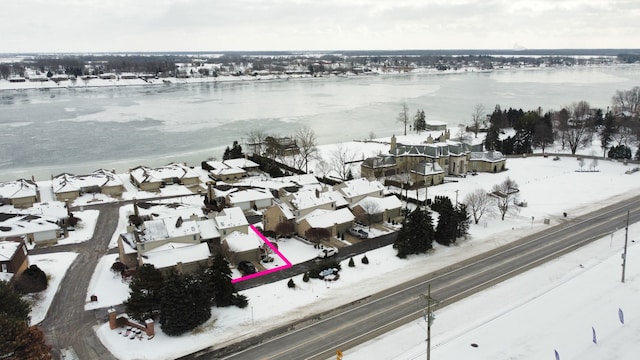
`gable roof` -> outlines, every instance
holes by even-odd
[[[176,163],[172,163],[165,166],[153,169],[145,166],[139,166],[130,170],[130,174],[138,183],[159,182],[165,179],[169,179],[176,178],[180,179],[193,178],[199,178],[198,174],[190,168],[181,164]]]
[[[0,241],[0,262],[6,262],[11,260],[11,259],[22,244],[22,243],[14,241]]]
[[[496,162],[501,161],[506,159],[506,158],[501,152],[497,151],[486,151],[484,152],[473,152],[472,151],[470,160],[480,161],[491,162]]]
[[[244,169],[251,168],[256,168],[260,166],[256,163],[248,159],[242,158],[237,158],[235,159],[229,159],[224,161],[224,164],[228,166],[228,167],[232,167]]]
[[[271,192],[263,189],[248,189],[244,190],[240,190],[229,194],[228,197],[232,204],[236,204],[244,202],[257,201],[262,200],[273,199]]]
[[[59,229],[55,219],[51,218],[47,218],[40,216],[28,214],[18,214],[0,213],[0,236],[4,237],[17,236],[21,236],[27,234],[54,231]]]
[[[75,175],[67,173],[63,173],[56,176],[52,179],[52,186],[54,193],[58,193],[78,191],[94,187],[103,188],[101,187],[123,186],[122,180],[113,172],[103,169],[99,169],[89,174],[83,175]]]
[[[350,180],[337,185],[336,187],[339,192],[343,194],[347,198],[354,198],[354,197],[376,193],[382,196],[385,189],[383,185],[378,181],[370,181],[365,178],[360,178],[356,179]]]
[[[230,251],[235,252],[242,252],[257,249],[262,245],[262,241],[259,237],[255,232],[251,231],[247,234],[236,231],[234,231],[225,238],[224,242],[225,240]]]
[[[308,189],[306,190],[302,190],[290,195],[289,203],[291,204],[293,208],[299,210],[303,209],[307,209],[329,204],[335,204],[336,200],[332,192],[322,192],[319,190]]]
[[[36,183],[30,180],[20,179],[15,181],[5,182],[0,183],[0,198],[14,199],[28,197],[35,197],[37,194],[38,188]]]
[[[216,223],[219,230],[241,226],[248,226],[249,224],[241,208],[236,207],[232,207],[223,209],[215,218]]]
[[[427,161],[422,161],[415,165],[411,172],[415,173],[419,175],[433,175],[437,174],[444,173],[443,169],[437,162]]]
[[[304,219],[311,227],[318,228],[327,228],[332,226],[335,224],[342,224],[353,221],[355,218],[351,211],[347,208],[343,208],[338,210],[328,210],[318,209],[313,211],[300,219],[296,220],[297,223],[301,223]]]
[[[201,243],[193,245],[174,243],[169,243],[157,248],[146,252],[143,257],[143,262],[152,264],[159,269],[165,268],[177,265],[178,262],[185,264],[207,260],[211,255],[209,248],[207,243]]]
[[[364,207],[368,203],[373,203],[379,210],[381,212],[393,209],[399,209],[402,205],[401,201],[395,196],[378,197],[374,197],[368,196],[363,199],[350,207],[354,208],[358,206]]]

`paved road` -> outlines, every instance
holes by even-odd
[[[100,206],[100,211],[92,239],[69,247],[79,254],[68,270],[41,326],[46,334],[47,342],[52,345],[54,355],[59,355],[59,350],[72,347],[80,359],[115,359],[99,340],[93,331],[92,326],[103,322],[97,320],[93,311],[84,311],[87,290],[91,277],[100,258],[106,254],[109,242],[117,227],[120,203],[108,203]],[[53,247],[51,251],[65,251],[68,249],[61,247]],[[43,249],[36,252],[44,252]]]
[[[576,249],[626,226],[626,211],[631,209],[631,222],[640,222],[640,196],[621,204],[617,204],[525,238],[485,254],[480,255],[387,290],[340,309],[289,327],[281,334],[270,334],[272,338],[264,337],[252,339],[257,345],[241,350],[241,345],[234,348],[239,351],[225,359],[326,359],[334,356],[337,349],[345,350],[422,316],[424,305],[419,299],[430,283],[432,297],[439,300],[442,307]],[[224,351],[212,351],[204,350],[183,359],[216,359],[224,356]]]

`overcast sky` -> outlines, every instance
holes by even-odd
[[[0,15],[0,52],[91,52],[136,51],[310,50],[466,49],[563,48],[640,48],[640,0],[634,0],[3,0]]]

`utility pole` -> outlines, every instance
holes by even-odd
[[[422,296],[426,301],[426,309],[424,313],[424,318],[427,323],[427,360],[430,360],[431,338],[431,326],[435,318],[435,316],[431,308],[432,306],[437,304],[437,301],[432,298],[430,294],[430,284],[428,284],[428,290],[426,296],[424,293]]]
[[[629,213],[630,211],[628,209],[627,218],[627,222],[625,230],[625,235],[624,250],[622,256],[622,273],[621,282],[624,283],[625,281],[626,260],[627,254],[628,234],[629,222]]]
[[[456,196],[456,201],[455,199],[456,205],[457,208],[458,204],[458,196],[459,190],[455,190]]]

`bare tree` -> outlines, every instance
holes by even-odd
[[[563,151],[567,143],[567,139],[568,135],[567,134],[569,127],[569,113],[567,109],[564,108],[559,111],[554,113],[553,118],[555,133],[555,137],[560,141]]]
[[[575,154],[578,148],[582,146],[585,146],[591,143],[594,130],[590,113],[590,105],[585,101],[579,101],[581,102],[571,104],[567,109],[570,115],[571,115],[566,132],[566,139],[569,144],[572,154]]]
[[[615,114],[621,114],[627,117],[626,113],[630,114],[634,117],[637,117],[640,111],[640,87],[636,86],[630,90],[622,91],[618,90],[612,99],[612,103]]]
[[[337,173],[339,178],[343,180],[346,180],[350,171],[351,171],[352,163],[355,159],[356,155],[349,147],[344,146],[341,144],[337,144],[335,148],[331,153],[331,158],[330,162],[331,166],[331,169]]]
[[[309,161],[313,159],[317,154],[317,141],[315,132],[311,128],[304,126],[297,129],[294,137],[299,148],[299,151],[298,155],[301,159],[300,164],[300,169],[304,164],[304,169],[305,173],[308,173],[308,165]]]
[[[501,216],[501,219],[504,220],[506,213],[515,213],[519,212],[517,205],[519,202],[519,193],[518,184],[513,180],[508,177],[501,183],[493,186],[491,196],[494,197],[497,209]]]
[[[247,147],[251,149],[250,151],[254,154],[263,155],[263,149],[266,148],[266,141],[267,135],[265,131],[261,129],[251,129],[247,134]]]
[[[475,136],[476,139],[480,128],[480,127],[485,125],[486,116],[484,107],[482,104],[478,104],[474,106],[474,111],[472,115],[472,126]]]
[[[463,201],[471,213],[474,219],[475,224],[478,224],[483,215],[487,214],[488,215],[492,213],[493,209],[491,206],[491,198],[485,190],[481,189],[477,189],[473,192],[468,194]]]
[[[367,224],[369,228],[369,231],[371,231],[371,225],[375,219],[376,215],[382,212],[382,210],[377,202],[368,199],[360,202],[359,207],[362,211],[356,211],[358,219],[363,222]]]
[[[630,142],[633,142],[637,132],[637,126],[636,121],[629,118],[623,116],[615,117],[614,126],[614,130],[611,135],[612,140],[616,141],[618,146],[623,145],[628,147]]]
[[[458,126],[458,130],[456,135],[458,140],[461,142],[465,142],[465,141],[469,140],[469,135],[467,134],[466,127],[464,124],[459,124]]]
[[[407,133],[407,127],[410,123],[411,119],[410,120],[409,110],[408,106],[406,102],[401,103],[402,110],[398,113],[397,117],[397,121],[403,124],[404,126],[404,134],[406,137]]]

